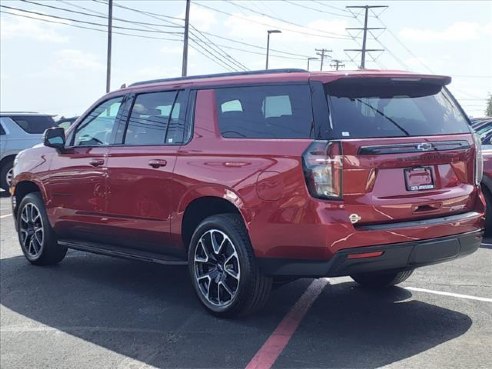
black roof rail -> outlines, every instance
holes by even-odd
[[[270,74],[285,73],[308,72],[304,69],[288,68],[290,69],[279,69],[263,70],[240,72],[236,72],[213,74],[203,75],[199,75],[183,77],[171,78],[158,79],[136,82],[128,86],[130,87],[148,84],[155,83],[178,81],[182,81],[199,79],[214,78],[220,77],[241,76],[255,75]]]

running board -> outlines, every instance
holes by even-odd
[[[167,255],[163,255],[145,251],[124,248],[111,245],[104,245],[92,242],[68,240],[60,240],[58,243],[63,246],[72,249],[103,255],[128,259],[157,263],[167,265],[187,265],[188,261]]]

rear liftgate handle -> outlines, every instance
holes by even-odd
[[[151,159],[150,161],[149,159],[148,165],[154,168],[156,168],[163,167],[167,165],[167,161],[166,160],[158,159]]]

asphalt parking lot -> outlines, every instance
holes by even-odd
[[[0,368],[245,368],[269,338],[314,280],[303,279],[276,289],[267,307],[256,315],[240,320],[220,320],[206,313],[195,298],[186,270],[180,267],[168,267],[70,251],[62,263],[54,267],[33,267],[21,255],[10,214],[10,199],[4,195],[0,198],[1,244],[0,282],[1,296]],[[386,366],[392,368],[486,368],[492,364],[492,241],[469,257],[440,265],[419,269],[406,283],[384,292],[371,292],[360,288],[348,278],[331,278],[303,317],[288,343],[273,364],[273,368],[369,368]]]

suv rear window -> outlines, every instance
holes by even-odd
[[[326,86],[328,97],[330,104],[333,129],[332,135],[336,138],[398,137],[405,136],[422,136],[461,133],[470,133],[466,119],[447,91],[441,85],[425,82],[392,81],[385,79],[381,81],[373,80],[352,79],[352,80],[339,80]]]
[[[42,134],[47,129],[56,126],[56,124],[51,116],[10,116],[11,119],[26,132],[32,134]]]
[[[216,89],[216,95],[219,126],[222,136],[226,138],[312,138],[312,126],[313,122],[311,104],[310,90],[308,85],[284,85],[282,86],[263,86],[235,87]]]

